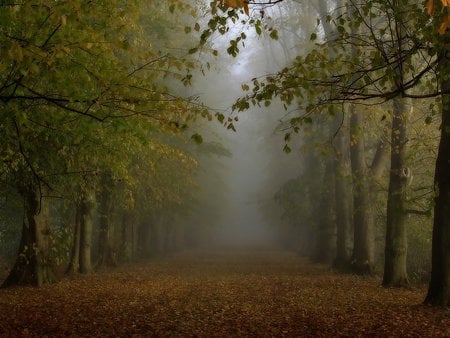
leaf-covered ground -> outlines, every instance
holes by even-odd
[[[240,252],[230,253],[211,253],[201,252],[178,254],[172,257],[102,272],[95,275],[65,279],[59,283],[41,288],[17,288],[0,290],[0,336],[14,337],[25,336],[169,336],[173,337],[266,336],[278,337],[309,336],[415,336],[450,336],[450,311],[443,309],[435,309],[419,305],[424,297],[424,289],[402,290],[381,288],[379,279],[336,274],[324,267],[314,265],[292,254],[266,251],[250,252]]]

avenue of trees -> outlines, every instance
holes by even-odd
[[[293,61],[277,73],[256,78],[242,88],[249,93],[235,101],[234,110],[243,111],[253,105],[270,105],[275,98],[284,102],[286,111],[292,105],[299,114],[289,113],[285,123],[285,151],[290,153],[289,141],[294,133],[301,134],[310,150],[315,143],[328,144],[328,149],[320,148],[321,158],[314,152],[307,155],[302,175],[295,181],[288,182],[277,196],[291,222],[306,228],[298,232],[305,242],[306,252],[318,261],[333,263],[337,268],[361,274],[373,274],[377,258],[376,240],[380,233],[385,233],[383,286],[407,286],[408,228],[415,221],[427,225],[427,217],[417,220],[418,216],[433,216],[431,279],[425,303],[437,305],[448,305],[450,300],[449,199],[449,171],[450,167],[448,82],[450,71],[448,57],[449,39],[448,26],[449,10],[447,2],[430,0],[425,3],[407,0],[381,1],[319,1],[315,5],[318,26],[308,37],[315,45],[300,51]],[[440,131],[440,142],[430,141],[426,144],[433,149],[418,156],[423,140],[418,138],[421,128],[427,128],[432,135]],[[415,170],[412,165],[423,166],[426,158],[429,167],[435,166],[434,181],[431,169],[419,176],[419,185],[412,183]],[[262,15],[271,2],[250,1],[250,12],[253,8]],[[223,6],[233,8],[227,15],[233,18],[233,11],[241,7],[247,12],[241,1],[222,1]],[[385,205],[381,223],[377,218],[378,203]],[[264,21],[251,19],[259,35]],[[277,1],[276,6],[296,7],[287,1]],[[273,38],[279,36],[274,25],[269,29]],[[314,225],[304,225],[305,215]],[[309,243],[312,235],[316,239],[314,246]],[[297,13],[307,6],[298,5]],[[301,34],[301,27],[289,27],[296,30]],[[231,40],[230,48],[236,45],[236,40]]]
[[[208,200],[207,194],[198,194],[199,168],[207,166],[212,182],[218,156],[230,156],[220,144],[202,144],[202,133],[191,128],[201,120],[217,119],[227,129],[236,131],[237,116],[209,112],[196,98],[188,95],[193,73],[206,72],[219,54],[211,41],[216,34],[228,37],[226,52],[237,59],[252,31],[256,39],[265,37],[285,43],[282,37],[295,37],[297,48],[284,48],[287,65],[274,74],[266,74],[245,84],[233,83],[245,91],[232,107],[237,114],[253,107],[280,103],[288,113],[277,128],[284,131],[284,152],[302,152],[298,177],[285,183],[274,197],[285,218],[278,226],[287,228],[284,244],[322,263],[332,264],[339,271],[366,275],[382,270],[384,287],[404,287],[409,285],[408,265],[415,255],[426,255],[432,250],[431,266],[419,267],[432,274],[426,304],[448,306],[450,301],[450,42],[448,3],[430,0],[425,3],[410,0],[332,1],[299,2],[288,0],[265,1],[219,0],[208,4],[177,0],[160,2],[75,0],[70,2],[25,1],[12,4],[0,3],[0,150],[1,208],[0,229],[2,249],[18,253],[4,285],[28,284],[41,285],[58,278],[57,263],[63,260],[65,273],[90,273],[96,268],[147,257],[195,243],[195,235],[205,230],[200,218],[191,217],[201,198]],[[230,26],[241,24],[249,30],[230,32]],[[426,245],[429,235],[432,222],[432,245]],[[269,17],[276,9],[280,12],[276,20]],[[11,239],[20,232],[20,244]],[[296,146],[295,137],[300,138],[301,150]]]
[[[28,1],[0,4],[0,112],[1,156],[0,169],[2,209],[0,229],[2,252],[12,255],[19,252],[2,286],[21,284],[42,285],[58,278],[62,269],[69,273],[91,273],[94,269],[173,250],[177,246],[193,242],[192,227],[201,229],[204,225],[187,222],[197,198],[198,170],[201,161],[225,153],[219,145],[205,145],[200,153],[201,137],[189,129],[187,123],[195,124],[194,119],[209,117],[209,112],[198,102],[183,93],[183,88],[190,83],[190,70],[195,67],[195,59],[190,58],[186,47],[194,42],[179,35],[186,23],[191,23],[196,12],[184,2],[146,3],[139,1],[81,1],[55,2]],[[211,166],[214,172],[214,159]]]

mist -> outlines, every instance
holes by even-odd
[[[256,107],[239,114],[231,111],[231,106],[244,93],[240,85],[248,82],[258,74],[263,75],[274,72],[287,61],[281,46],[276,41],[272,42],[254,36],[247,39],[248,47],[241,50],[239,58],[234,58],[226,54],[225,48],[220,48],[235,34],[233,30],[219,38],[213,47],[218,49],[221,56],[216,62],[213,70],[196,79],[193,85],[202,102],[213,109],[238,118],[238,122],[234,123],[235,133],[220,126],[213,126],[215,140],[231,151],[231,157],[221,159],[221,164],[225,170],[221,173],[227,193],[225,197],[225,202],[214,207],[220,208],[222,216],[217,220],[213,220],[211,236],[208,240],[209,246],[272,247],[279,245],[278,240],[276,218],[280,216],[280,211],[274,208],[272,217],[267,214],[267,205],[272,203],[273,196],[281,184],[296,176],[299,170],[299,156],[295,154],[284,154],[283,149],[283,134],[278,128],[288,113],[277,100],[269,107]],[[216,189],[204,185],[201,189]],[[207,129],[211,128],[210,124],[206,124]]]
[[[0,263],[0,337],[52,336],[225,337],[444,336],[449,335],[450,274],[449,201],[449,123],[450,54],[448,2],[371,1],[359,3],[350,1],[244,0],[86,1],[35,3],[26,0],[0,6]]]

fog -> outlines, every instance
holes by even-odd
[[[206,105],[229,116],[238,117],[239,121],[234,124],[236,132],[229,130],[217,123],[208,123],[205,129],[215,131],[210,136],[231,152],[231,157],[219,159],[224,169],[221,174],[226,188],[225,203],[218,203],[215,207],[221,209],[221,218],[212,221],[212,231],[208,243],[214,246],[277,246],[279,225],[281,214],[274,202],[274,194],[284,182],[298,175],[300,159],[298,152],[287,154],[283,152],[284,140],[280,125],[288,113],[276,100],[268,107],[254,107],[242,113],[232,112],[230,108],[237,98],[243,95],[240,84],[247,83],[255,76],[262,76],[278,70],[289,61],[280,43],[256,36],[247,30],[248,40],[236,59],[226,54],[227,41],[236,33],[232,30],[228,34],[216,39],[214,47],[219,49],[219,58],[214,61],[216,65],[214,69],[203,76],[197,77],[194,83],[195,92]],[[216,187],[208,187],[204,183],[201,189],[213,189]],[[300,143],[298,138],[293,144]]]

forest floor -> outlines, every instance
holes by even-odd
[[[399,290],[381,288],[379,279],[337,274],[322,266],[315,265],[291,253],[261,251],[249,252],[239,251],[234,253],[216,252],[193,252],[174,255],[170,257],[100,272],[94,275],[66,278],[55,284],[40,288],[22,287],[0,290],[0,336],[9,337],[38,336],[122,336],[219,337],[254,336],[273,337],[388,336],[450,336],[450,310],[421,306],[426,289]]]

